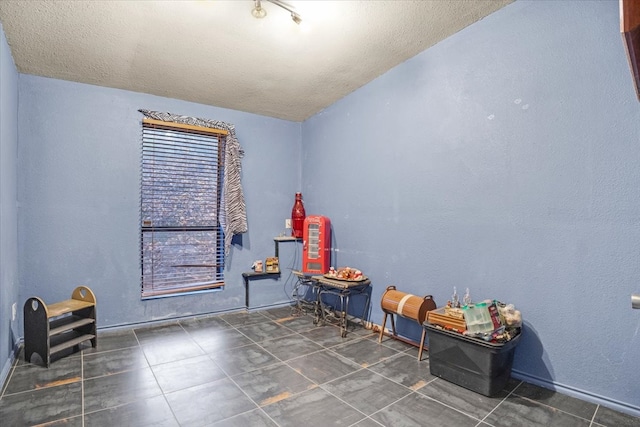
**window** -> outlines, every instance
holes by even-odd
[[[227,131],[160,121],[144,118],[142,129],[141,198],[140,238],[141,242],[142,297],[154,297],[217,288],[224,286],[224,236],[218,219],[222,192],[224,147]]]

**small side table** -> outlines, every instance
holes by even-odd
[[[280,277],[281,273],[279,269],[279,271],[269,272],[264,271],[262,272],[246,272],[242,273],[245,289],[245,305],[246,309],[249,309],[249,284],[252,279],[276,278]],[[303,239],[293,237],[285,236],[280,236],[278,237],[274,237],[274,247],[275,257],[278,258],[279,256],[279,247],[280,243],[285,242],[299,242]]]
[[[298,278],[294,286],[293,293],[294,299],[296,303],[296,307],[300,313],[304,313],[305,308],[303,306],[303,302],[313,306],[312,307],[314,318],[313,323],[317,325],[320,314],[320,306],[318,297],[320,289],[319,282],[310,275],[297,270],[293,270],[292,273]],[[302,298],[301,293],[304,290],[310,288],[314,297],[313,301],[308,301]]]
[[[249,283],[251,279],[256,279],[280,277],[280,271],[276,272],[249,272],[241,273],[244,281],[245,291],[245,306],[247,310],[250,308],[249,302]]]
[[[320,287],[318,295],[318,299],[322,321],[326,321],[324,305],[322,301],[322,295],[332,295],[337,296],[340,300],[340,316],[339,323],[341,330],[341,337],[345,338],[347,334],[348,320],[347,316],[350,298],[353,296],[365,296],[365,302],[361,319],[364,325],[366,313],[370,303],[370,297],[368,291],[371,282],[368,278],[362,281],[350,281],[328,278],[324,276],[313,276],[312,279],[317,281]]]

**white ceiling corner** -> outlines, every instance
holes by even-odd
[[[508,4],[513,0],[331,1],[289,1],[300,13],[309,30],[296,25],[285,10],[263,0],[262,6],[268,12],[264,19],[255,19],[251,13],[254,4],[252,0],[136,1],[1,0],[0,19],[19,72],[169,97],[295,121],[303,121],[402,62]]]

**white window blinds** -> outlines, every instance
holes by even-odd
[[[225,131],[153,120],[144,118],[142,130],[141,195],[141,246],[142,298],[181,293],[220,287],[224,285],[224,237],[218,219],[222,188]]]

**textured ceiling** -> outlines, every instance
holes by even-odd
[[[262,6],[268,13],[264,19],[256,19],[251,14],[254,4],[251,0],[220,1],[214,0],[182,1],[18,1],[0,0],[0,19],[19,72],[164,96],[295,121],[303,121],[402,62],[511,2],[506,0],[340,1],[289,1],[302,16],[305,27],[296,25],[285,10],[263,0]]]

